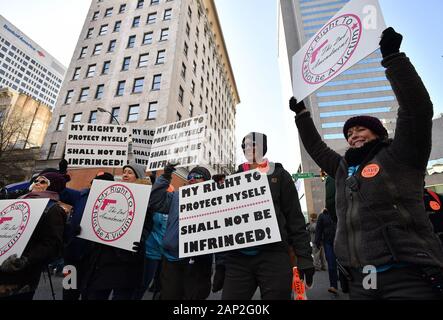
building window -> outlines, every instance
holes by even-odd
[[[107,25],[102,25],[99,32],[99,36],[103,36],[106,35],[106,34],[108,30],[108,25],[106,24]]]
[[[75,67],[74,73],[72,78],[73,82],[74,80],[78,80],[80,76],[80,73],[81,69],[82,68],[78,67],[76,69]]]
[[[73,115],[72,123],[75,124],[75,123],[79,123],[81,122],[82,114],[83,113],[77,113]]]
[[[109,74],[110,67],[111,61],[105,61],[103,65],[102,74],[105,75]]]
[[[190,27],[188,23],[186,25],[186,29],[185,30],[186,34],[188,37],[189,39],[190,33]]]
[[[99,55],[101,53],[102,47],[102,43],[97,44],[95,45],[93,55]]]
[[[104,87],[106,87],[102,84],[100,85],[98,85],[97,88],[95,96],[96,101],[97,100],[101,100],[103,97],[104,91]]]
[[[72,100],[74,94],[74,90],[69,90],[67,93],[65,100],[65,104],[69,104],[73,101]]]
[[[139,105],[134,105],[129,107],[127,122],[134,122],[138,121],[139,109]]]
[[[151,5],[155,5],[159,4],[159,0],[151,0]]]
[[[123,61],[122,68],[121,70],[124,71],[130,70],[129,69],[131,59],[131,57],[125,57]]]
[[[58,143],[53,143],[50,145],[50,149],[48,155],[47,160],[55,158],[54,157],[56,152],[57,144]]]
[[[97,111],[91,111],[89,118],[89,119],[88,123],[91,124],[96,124],[97,122]]]
[[[178,99],[181,104],[183,104],[184,98],[184,89],[180,86],[179,88],[179,92]]]
[[[116,40],[111,40],[109,44],[108,51],[109,52],[114,52],[116,47]]]
[[[185,64],[183,63],[182,62],[181,75],[183,79],[186,79],[186,69],[187,69]]]
[[[125,85],[126,81],[122,81],[118,82],[118,83],[116,95],[117,96],[123,96],[125,88]]]
[[[86,76],[86,78],[90,78],[95,76],[96,67],[95,63],[94,65],[90,65],[88,66],[88,70]]]
[[[56,132],[57,131],[62,131],[63,129],[66,117],[65,115],[61,116],[60,116],[57,126]]]
[[[139,27],[140,25],[140,16],[136,16],[138,17],[134,17],[132,25],[133,28]]]
[[[189,113],[190,117],[193,117],[194,111],[194,107],[192,103],[190,103],[189,109]]]
[[[81,59],[85,57],[87,52],[87,48],[89,47],[82,47],[79,57],[79,59]]]
[[[190,6],[188,6],[188,15],[191,20],[192,20],[192,11]]]
[[[182,116],[178,111],[177,113],[177,117],[176,121],[181,121],[182,120]]]
[[[104,17],[106,18],[107,17],[111,17],[112,15],[113,8],[110,8],[106,9]]]
[[[94,21],[98,19],[99,15],[99,11],[95,11],[97,12],[94,12],[92,19]]]
[[[134,35],[132,36],[130,36],[128,40],[127,48],[134,48],[136,39],[136,36]]]
[[[139,78],[134,80],[133,91],[131,92],[136,93],[142,93],[143,91],[144,82],[144,78]]]
[[[123,4],[121,5],[120,6],[119,12],[120,14],[125,12],[126,10],[126,4]]]
[[[147,32],[149,33],[145,33],[143,39],[142,45],[147,45],[152,44],[153,40],[153,32]]]
[[[137,7],[135,8],[139,9],[143,8],[144,4],[144,0],[138,0],[137,5]]]
[[[116,21],[114,26],[114,30],[112,31],[116,32],[119,32],[121,28],[121,21]]]
[[[89,93],[89,87],[87,88],[82,88],[81,93],[79,98],[79,102],[85,102],[87,100]]]
[[[148,111],[147,120],[155,120],[157,118],[157,114],[158,102],[150,102],[149,104]]]
[[[184,54],[187,58],[188,54],[188,49],[189,49],[187,44],[185,41],[184,46]]]
[[[90,30],[89,28],[86,36],[86,39],[88,39],[92,37],[94,28],[90,28]]]
[[[159,50],[161,51],[158,51],[157,55],[156,64],[163,64],[165,61],[165,52],[167,51],[163,50]]]
[[[156,22],[156,14],[158,13],[154,12],[156,13],[152,13],[148,14],[147,20],[147,24],[152,24]]]
[[[164,41],[168,40],[169,32],[169,28],[164,28],[166,29],[162,29],[160,34],[160,38],[159,41]]]
[[[193,61],[193,72],[196,76],[196,73],[197,65],[195,61]]]
[[[152,90],[155,91],[160,90],[161,86],[161,76],[162,78],[161,74],[157,74],[159,75],[154,75],[153,80],[152,86]]]
[[[148,66],[148,62],[149,54],[143,54],[139,56],[138,67],[139,68],[147,67]]]
[[[193,80],[191,83],[191,92],[193,96],[195,93],[195,83]]]
[[[118,120],[120,109],[119,107],[115,107],[114,109],[113,107],[111,114],[112,114],[110,122],[110,124],[114,124],[114,125],[118,124],[116,120]]]
[[[167,9],[164,11],[164,15],[163,20],[171,20],[172,16],[172,9]]]

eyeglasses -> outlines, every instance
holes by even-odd
[[[39,184],[44,185],[49,183],[45,180],[41,179],[42,180],[37,180],[36,179],[35,184]]]
[[[204,176],[200,174],[193,173],[189,174],[189,175],[187,179],[189,181],[195,180],[204,179]]]

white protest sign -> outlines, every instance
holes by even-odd
[[[50,199],[32,199],[30,200],[4,200],[0,201],[0,264],[4,262],[10,255],[17,254],[20,258],[35,229]]]
[[[200,116],[170,124],[157,128],[152,147],[147,171],[151,171],[160,170],[166,167],[167,163],[178,163],[177,168],[198,165],[203,157],[203,146],[205,142],[205,131],[207,119],[207,115]]]
[[[180,258],[184,258],[257,246],[281,241],[281,237],[270,190],[267,175],[263,175],[258,171],[250,171],[227,177],[223,185],[219,186],[213,181],[189,186],[180,189],[179,224],[179,250]]]
[[[382,33],[386,28],[381,9],[377,0],[353,0],[346,5],[311,39],[293,56],[293,86],[294,96],[297,100],[301,101],[333,79],[379,48]]]
[[[79,237],[84,239],[130,251],[133,251],[133,243],[140,241],[143,226],[151,190],[151,186],[108,181],[104,181],[94,180],[85,209],[81,223],[82,232]]]
[[[155,129],[137,128],[132,128],[132,150],[134,155],[134,159],[136,163],[144,166],[148,165],[150,154],[155,133]]]
[[[113,167],[122,167],[127,164],[128,158],[129,129],[125,126],[106,125],[78,124],[71,123],[68,132],[66,147],[65,157],[70,167]]]

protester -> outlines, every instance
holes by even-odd
[[[144,264],[144,239],[139,243],[134,243],[134,252],[121,249],[96,243],[92,244],[91,254],[87,262],[88,268],[85,272],[82,286],[82,290],[85,296],[85,300],[108,300],[112,292],[112,300],[132,300],[136,299],[138,291],[142,283]],[[126,183],[147,183],[145,169],[143,166],[131,163],[123,167],[123,172],[122,181]]]
[[[290,102],[290,109],[296,113],[296,123],[305,148],[318,165],[335,179],[338,223],[335,244],[335,252],[339,261],[347,270],[351,279],[350,286],[350,299],[437,299],[443,288],[443,248],[438,238],[432,231],[432,226],[424,210],[423,201],[423,179],[431,149],[431,140],[433,108],[429,95],[416,71],[404,53],[400,53],[402,36],[389,27],[383,33],[380,45],[383,58],[382,65],[387,68],[386,73],[399,103],[397,126],[394,140],[388,140],[388,133],[378,118],[366,116],[355,117],[346,121],[343,132],[350,147],[343,158],[325,145],[317,131],[310,115],[303,102],[298,103],[293,97]],[[376,266],[377,290],[365,289],[363,279],[368,276],[362,270],[367,266]]]
[[[212,262],[212,255],[205,255],[192,258],[183,259],[179,259],[179,191],[172,192],[167,192],[172,179],[172,174],[175,170],[175,165],[169,164],[165,169],[163,175],[157,178],[151,193],[150,202],[149,206],[156,212],[168,214],[167,226],[163,240],[164,257],[162,265],[161,276],[161,300],[204,300],[209,296],[211,288]],[[188,184],[190,185],[211,180],[211,173],[205,167],[197,167],[192,169],[188,176]]]
[[[333,247],[336,230],[336,224],[330,214],[328,210],[325,208],[318,218],[316,231],[314,244],[317,249],[323,247],[325,252],[326,258],[328,265],[328,269],[330,285],[328,291],[334,294],[338,294],[338,273],[337,269],[336,258]]]
[[[317,227],[317,223],[318,217],[316,213],[310,215],[310,221],[308,225],[307,223],[307,230],[310,234],[311,243],[313,247],[313,263],[316,270],[317,271],[327,270],[326,269],[326,261],[323,247],[321,246],[316,246],[315,244],[315,240]]]
[[[424,202],[425,208],[428,214],[434,229],[434,231],[439,237],[443,243],[443,195],[435,193],[435,192],[429,189],[424,189]]]
[[[289,251],[292,247],[297,259],[297,263],[302,279],[306,278],[307,285],[312,285],[315,270],[313,266],[312,253],[309,235],[305,228],[306,223],[300,207],[298,194],[291,176],[280,163],[272,163],[263,158],[267,152],[267,136],[261,133],[250,133],[243,139],[242,146],[247,162],[240,166],[238,172],[243,172],[256,169],[260,170],[263,174],[267,174],[275,210],[282,240],[279,242],[251,248],[228,252],[225,258],[225,276],[222,296],[222,300],[250,300],[259,286],[263,300],[287,300],[291,299],[292,268]]]
[[[32,300],[38,285],[42,271],[49,263],[62,255],[63,245],[63,235],[66,216],[64,209],[58,204],[59,200],[59,192],[65,188],[66,181],[65,176],[55,172],[48,172],[40,175],[35,179],[30,187],[30,192],[19,199],[50,199],[34,231],[20,258],[15,254],[10,256],[4,261],[0,267],[0,299],[11,300]]]
[[[94,180],[114,181],[114,177],[112,174],[105,172],[98,172],[95,178],[91,182],[89,187],[78,192],[78,197],[74,200],[73,207],[73,213],[69,218],[65,230],[65,247],[63,256],[65,265],[74,266],[77,272],[77,289],[63,290],[63,300],[72,301],[79,300],[82,293],[80,289],[83,284],[84,274],[88,267],[87,263],[93,247],[91,242],[77,237],[80,233],[81,230],[80,225],[87,202],[90,191]]]

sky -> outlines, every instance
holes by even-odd
[[[287,107],[290,96],[283,96],[278,60],[277,23],[277,0],[215,0],[227,47],[242,103],[237,106],[236,132],[237,145],[240,145],[242,137],[252,131],[261,131],[268,135],[268,157],[271,161],[280,162],[293,174],[297,170],[299,163],[297,152],[297,138],[292,114]],[[392,26],[405,37],[401,49],[408,54],[424,82],[434,103],[435,114],[443,114],[443,39],[439,22],[443,11],[443,0],[404,1],[400,0],[379,0],[387,25]],[[68,67],[90,5],[90,0],[19,0],[15,1],[0,0],[0,13],[33,40],[63,64]],[[238,148],[237,153],[238,163],[242,160],[241,153]]]

